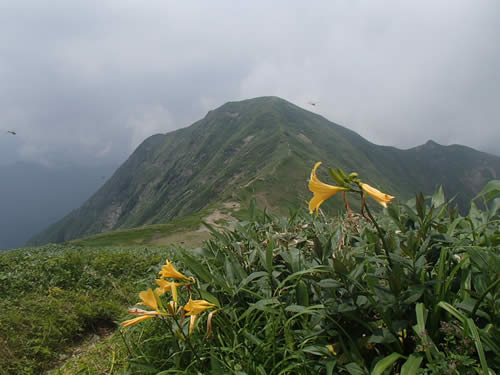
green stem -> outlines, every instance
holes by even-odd
[[[164,317],[160,316],[161,321],[166,325],[172,336],[176,344],[178,351],[180,351],[180,347],[176,339],[175,334],[171,326],[171,325],[168,324]]]
[[[191,343],[190,340],[189,336],[186,336],[183,331],[183,330],[175,316],[172,317],[176,324],[179,329],[180,332],[184,338],[190,349],[193,353],[195,356],[197,360],[201,367],[201,359],[198,355]]]
[[[344,202],[348,215],[349,220],[352,220],[352,211],[346,197],[346,193],[344,190],[343,194],[343,198]]]
[[[392,262],[392,261],[389,255],[389,250],[382,231],[377,222],[371,213],[370,209],[369,209],[368,205],[364,205],[367,213],[369,217],[372,221],[375,226],[383,245],[385,254],[389,264],[389,266],[392,270],[394,268]]]
[[[479,299],[476,303],[471,313],[471,318],[475,318],[474,317],[482,301],[490,291],[496,287],[496,285],[500,283],[500,276],[497,276],[497,280],[492,283],[482,294]]]
[[[126,341],[126,340],[121,329],[119,331],[123,341],[127,349],[129,356],[130,357],[132,357],[132,354],[127,342]]]

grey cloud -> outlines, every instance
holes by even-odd
[[[5,162],[20,159],[43,161],[47,164],[70,163],[98,163],[124,160],[142,139],[152,134],[186,126],[203,116],[207,111],[228,101],[263,95],[279,95],[354,130],[375,143],[409,147],[422,143],[431,138],[441,143],[462,143],[497,154],[500,137],[498,127],[500,88],[500,54],[497,49],[500,26],[498,19],[499,3],[495,1],[394,2],[323,2],[311,4],[300,2],[209,2],[119,1],[101,2],[77,1],[6,1],[0,7],[0,132],[13,127],[20,133],[16,140],[0,135],[0,161]],[[315,99],[321,103],[314,109],[306,103]]]

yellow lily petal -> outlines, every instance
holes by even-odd
[[[309,210],[311,215],[314,211],[314,210],[318,211],[321,204],[326,200],[337,193],[341,191],[346,191],[349,189],[341,187],[329,185],[324,183],[320,181],[316,175],[316,171],[318,167],[323,163],[321,162],[317,162],[312,170],[310,179],[309,184],[309,190],[315,194],[309,203]]]
[[[187,316],[197,315],[202,312],[208,309],[215,307],[215,305],[204,300],[194,300],[190,299],[186,305],[184,306],[184,310],[187,311]]]
[[[364,192],[365,192],[371,196],[380,204],[384,207],[386,208],[388,203],[392,203],[390,202],[396,197],[383,193],[369,185],[361,182],[361,186]]]
[[[208,314],[207,323],[207,336],[208,338],[211,334],[212,330],[212,321],[213,315],[219,311],[220,310],[214,310]]]
[[[128,311],[130,314],[140,316],[148,315],[152,316],[159,315],[169,315],[168,313],[164,313],[157,311],[149,311],[137,308],[129,308]]]
[[[158,307],[156,299],[153,291],[150,287],[147,291],[140,292],[139,295],[143,303],[139,303],[147,306],[150,307],[155,310],[158,310]]]
[[[191,335],[193,331],[195,326],[195,322],[197,318],[197,315],[192,315],[190,318],[189,334]]]
[[[173,284],[171,289],[172,293],[172,297],[175,303],[175,306],[177,306],[178,299],[177,288],[175,284]]]
[[[327,345],[327,349],[330,351],[332,355],[336,356],[338,354],[335,350],[335,349],[334,345]]]
[[[140,316],[136,318],[129,320],[123,322],[122,325],[123,327],[127,327],[135,325],[143,321],[155,317],[151,315],[143,315],[145,316]]]
[[[175,268],[171,262],[167,260],[165,265],[161,268],[163,269],[159,272],[163,279],[164,278],[170,277],[173,278],[183,280],[191,280],[191,279],[185,276],[175,269]]]
[[[185,285],[181,283],[177,283],[170,281],[162,279],[157,279],[155,280],[159,287],[157,290],[157,295],[159,296],[169,291],[172,291],[173,287],[178,287],[183,285]]]

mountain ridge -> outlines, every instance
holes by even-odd
[[[364,180],[404,199],[419,190],[429,193],[440,185],[444,185],[448,195],[458,195],[457,202],[463,207],[487,180],[500,176],[500,157],[480,152],[465,146],[442,146],[433,141],[405,150],[373,144],[353,131],[277,97],[260,97],[242,101],[225,103],[188,127],[165,134],[154,135],[145,140],[119,168],[107,182],[82,206],[34,238],[31,243],[59,242],[106,231],[166,222],[198,211],[217,201],[232,199],[245,203],[253,197],[280,212],[303,203],[311,195],[307,190],[307,178],[314,163],[321,159],[327,166],[340,167],[347,171],[357,171]]]

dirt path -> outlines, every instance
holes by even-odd
[[[198,229],[190,231],[182,231],[168,235],[156,238],[152,242],[154,245],[164,245],[173,244],[186,247],[198,247],[210,237],[210,231],[202,223]],[[238,220],[229,213],[226,213],[216,208],[212,213],[201,219],[206,223],[215,227],[219,226],[221,221],[227,222],[236,221]],[[240,202],[231,201],[222,203],[224,209],[232,211],[238,211],[241,207]]]

